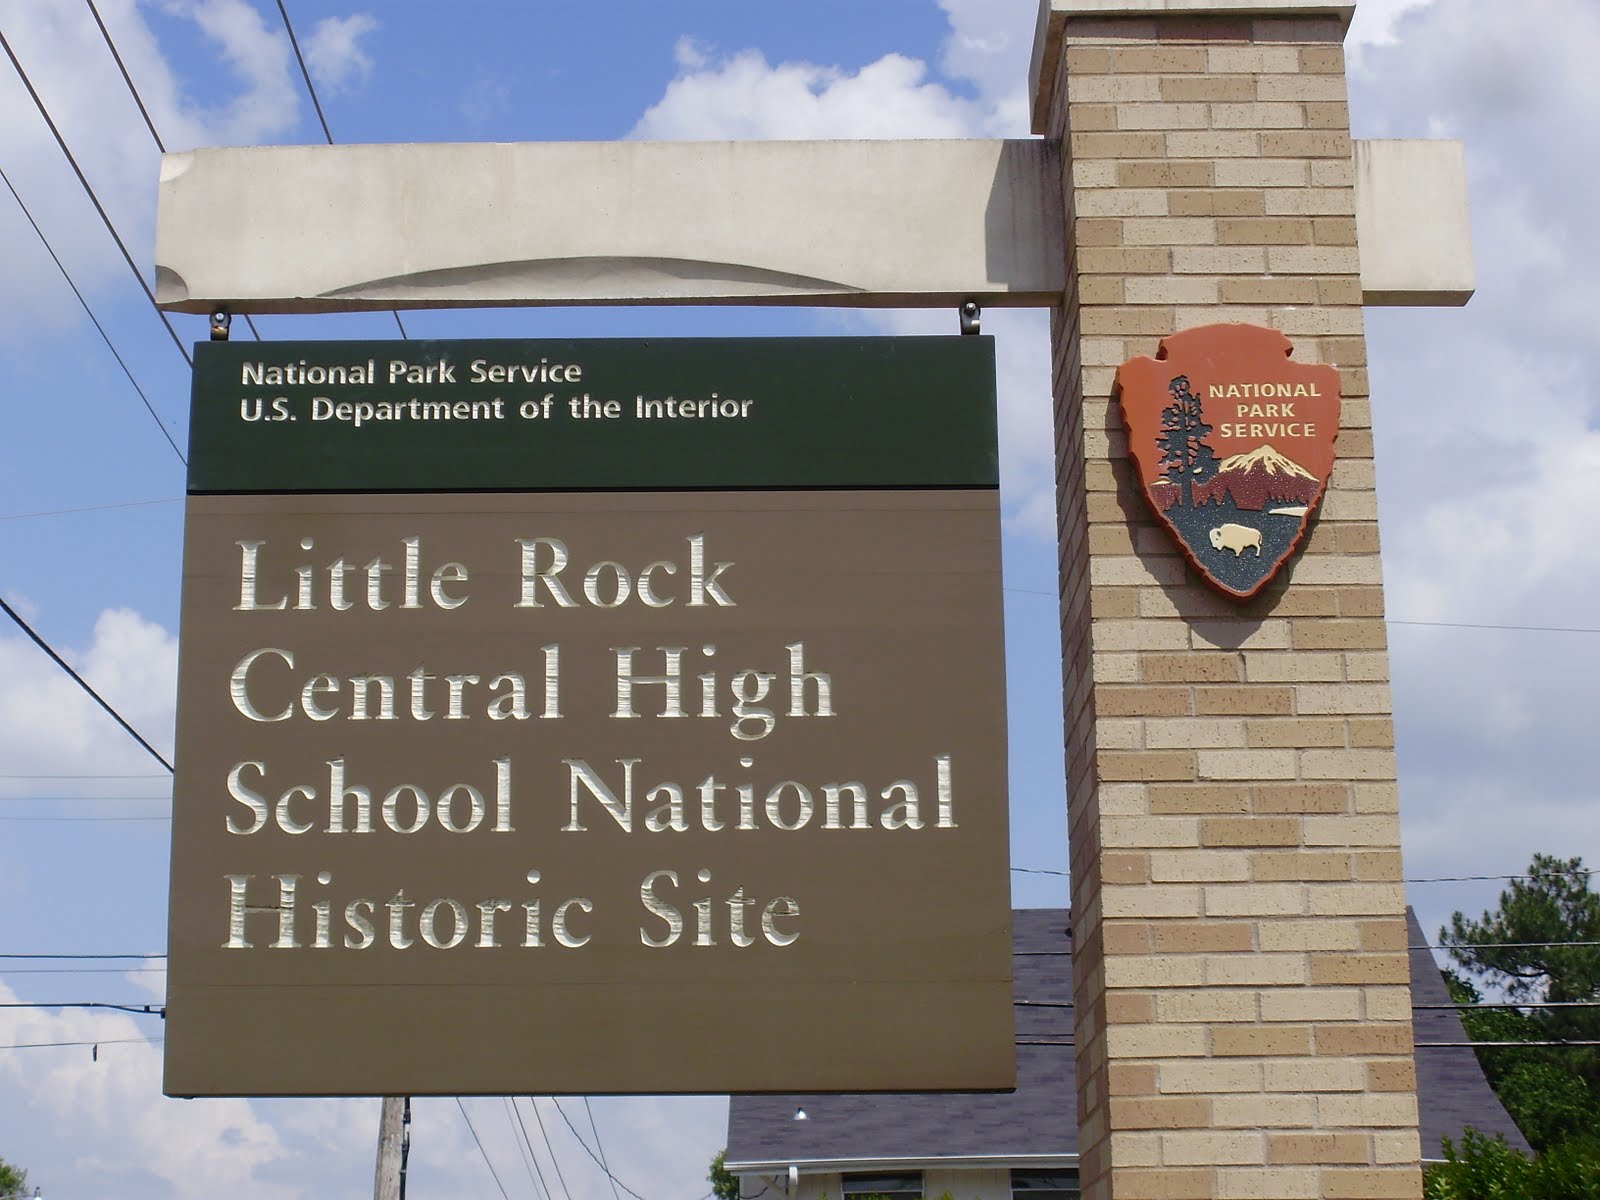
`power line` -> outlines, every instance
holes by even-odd
[[[171,773],[174,767],[106,701],[51,647],[42,639],[4,599],[0,599],[0,607],[24,632],[41,649],[89,695],[131,736],[152,756]],[[1,42],[4,34],[0,34]]]
[[[460,1098],[456,1096],[456,1102],[471,1134],[504,1200],[510,1199],[494,1167]]]
[[[71,1009],[76,1010],[97,1009],[118,1011],[136,1015],[158,1016],[164,1019],[167,1011],[164,1006],[146,1004],[140,1005],[133,1005],[104,1002],[0,1002],[0,1009],[63,1010]]]
[[[586,1112],[595,1138],[595,1145],[598,1152],[602,1167],[611,1183],[614,1200],[621,1200],[617,1193],[617,1181],[611,1173],[606,1160],[598,1128],[593,1115],[589,1098],[586,1094],[583,1098]]]
[[[1414,621],[1390,619],[1386,623],[1394,625],[1421,627],[1557,633],[1592,634],[1600,634],[1600,628],[1590,627],[1565,627],[1499,624],[1425,621]]]
[[[122,954],[100,953],[71,953],[57,954],[35,953],[0,953],[0,959],[29,960],[142,960],[167,959],[167,955],[163,953],[136,953]]]
[[[109,217],[17,57],[4,33],[0,30],[0,46],[6,54],[75,174],[147,298],[167,329],[171,338],[186,362],[192,367],[193,360],[167,315],[159,306],[152,291]]]
[[[327,144],[331,146],[335,144],[333,136],[302,53],[288,13],[283,0],[276,0],[277,5],[308,92],[313,104]],[[407,338],[408,334],[397,310],[390,310],[402,337]]]
[[[149,500],[122,502],[59,509],[7,514],[0,514],[0,520],[16,520],[76,514],[180,502],[184,497],[170,497]]]
[[[519,1155],[537,1193],[545,1200],[549,1200],[548,1189],[544,1186],[542,1172],[538,1166],[521,1114],[517,1111],[512,1097],[504,1096],[502,1100],[507,1112],[509,1124],[514,1118],[513,1139],[517,1144]],[[516,1140],[520,1130],[521,1140]],[[537,1180],[534,1178],[537,1169]]]
[[[562,1108],[557,1098],[552,1097],[552,1101],[558,1113],[589,1156],[602,1170],[613,1183],[619,1186],[636,1200],[645,1200],[639,1194],[612,1174],[595,1152],[580,1135]]]
[[[171,448],[186,467],[186,459],[157,413],[152,404],[73,279],[4,170],[0,168],[0,176],[24,215],[116,361]]]
[[[92,1041],[67,1041],[0,1045],[0,1051],[42,1048],[57,1048],[130,1044],[157,1045],[165,1042],[164,1036],[149,1039],[139,1038],[101,1039]]]
[[[148,110],[110,34],[99,13],[93,0],[85,0],[105,43],[115,62],[123,80],[143,119],[159,151],[166,155],[167,147],[156,128]],[[246,322],[257,341],[262,339],[249,314],[244,314]]]
[[[10,968],[0,967],[0,975],[7,976],[26,974],[76,975],[105,973],[112,974],[165,973],[167,969],[163,967],[137,967],[115,968],[90,967],[80,968]]]
[[[539,1111],[536,1098],[530,1095],[528,1098],[549,1154],[564,1196],[567,1200],[571,1200],[570,1190],[565,1183],[564,1176],[560,1168],[558,1160]]]

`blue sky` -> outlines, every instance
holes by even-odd
[[[1368,313],[1408,875],[1510,874],[1538,850],[1600,858],[1600,815],[1589,748],[1600,685],[1600,636],[1505,627],[1599,627],[1600,545],[1592,536],[1595,481],[1600,472],[1600,398],[1588,357],[1597,343],[1595,167],[1580,145],[1600,117],[1600,15],[1587,0],[1525,0],[1512,24],[1495,0],[1363,0],[1352,36],[1352,102],[1357,136],[1457,136],[1467,140],[1481,293],[1466,310]],[[480,0],[455,4],[290,1],[335,138],[342,142],[732,137],[1023,136],[1034,0],[622,0],[606,5]],[[164,752],[171,746],[183,474],[177,458],[8,194],[0,195],[0,590]],[[159,1100],[159,1050],[119,1040],[159,1035],[159,1022],[95,1013],[0,1010],[0,1044],[105,1040],[97,1062],[85,1047],[0,1051],[0,1156],[22,1162],[48,1195],[291,1197],[358,1193],[370,1177],[375,1101],[180,1102]],[[96,818],[0,822],[0,953],[160,952],[165,930],[167,827],[158,817],[168,794],[160,770],[12,629],[0,632],[0,817]],[[1015,866],[1062,870],[1066,861],[1054,593],[1046,329],[1042,312],[990,312],[1000,363]],[[98,7],[169,146],[321,141],[272,0],[99,0]],[[80,0],[0,0],[0,23],[145,276],[151,271],[157,150]],[[0,164],[72,274],[169,433],[183,446],[188,371],[7,64],[0,64]],[[406,328],[419,337],[955,332],[956,314],[666,308],[410,313]],[[721,1101],[599,1100],[593,1109],[615,1172],[650,1200],[695,1200],[724,1129]],[[419,1101],[413,1181],[438,1195],[498,1194],[452,1101]],[[160,1002],[161,974],[22,974],[52,964],[0,960],[0,999]],[[468,1104],[510,1195],[535,1195],[499,1100]],[[266,338],[393,337],[388,314],[257,320]],[[1413,886],[1425,928],[1494,902],[1496,883]],[[611,1194],[548,1106],[542,1112],[574,1198]],[[1018,904],[1063,903],[1063,879],[1016,874]],[[205,337],[201,318],[175,316],[183,340]]]

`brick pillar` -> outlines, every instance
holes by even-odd
[[[1236,0],[1046,0],[1035,126],[1063,145],[1070,285],[1054,315],[1054,372],[1082,1165],[1087,1198],[1420,1197],[1421,1189],[1397,798],[1342,36],[1351,4]],[[1337,364],[1344,398],[1337,464],[1311,536],[1268,591],[1246,604],[1225,600],[1199,581],[1149,510],[1129,465],[1120,414],[1110,397],[1116,367],[1179,329],[1226,320],[1274,327],[1294,340],[1294,360]]]

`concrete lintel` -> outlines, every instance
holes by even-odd
[[[1355,145],[1357,227],[1365,302],[1374,306],[1458,306],[1466,304],[1475,291],[1475,270],[1471,237],[1465,153],[1462,142],[1453,140],[1358,140]]]
[[[969,297],[991,305],[1050,305],[1064,289],[1064,232],[1057,147],[1038,141],[915,141],[447,144],[261,147],[199,150],[165,156],[159,193],[155,284],[160,305],[178,311],[310,312],[392,308],[558,304],[741,303],[956,306]]]
[[[1030,70],[1030,94],[1033,98],[1032,132],[1045,133],[1054,91],[1062,37],[1067,21],[1073,19],[1092,18],[1221,17],[1253,16],[1299,18],[1323,16],[1337,17],[1347,30],[1356,8],[1356,0],[1041,0]]]
[[[181,311],[297,312],[496,305],[703,303],[947,307],[970,297],[994,306],[1053,306],[1066,289],[1059,153],[1042,140],[810,143],[647,143],[251,148],[194,151],[166,158],[158,212],[157,291],[161,306]],[[1448,142],[1356,142],[1356,205],[1366,303],[1389,305],[1460,305],[1473,293],[1473,268],[1462,147]]]

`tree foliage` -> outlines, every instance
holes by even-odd
[[[716,1200],[740,1200],[740,1184],[738,1178],[725,1169],[726,1149],[717,1153],[710,1165],[708,1180],[712,1185]]]
[[[1427,1200],[1600,1200],[1600,1142],[1591,1138],[1570,1141],[1531,1159],[1498,1138],[1491,1139],[1468,1129],[1459,1148],[1446,1139],[1444,1149],[1447,1161],[1430,1167],[1425,1174],[1424,1195]]]
[[[27,1175],[26,1170],[10,1164],[0,1158],[0,1197],[11,1197],[23,1193],[26,1187]]]
[[[1600,946],[1573,943],[1600,943],[1600,894],[1594,891],[1581,860],[1535,855],[1526,878],[1512,881],[1495,908],[1473,921],[1457,911],[1439,936],[1458,968],[1450,976],[1452,996],[1457,1002],[1476,1003],[1487,996],[1512,1002],[1581,1004],[1600,1002]],[[1478,1055],[1491,1085],[1530,1143],[1539,1151],[1600,1130],[1600,1054],[1592,1047],[1527,1045],[1510,1047],[1479,1047]],[[1575,1042],[1600,1040],[1600,1008],[1532,1008],[1462,1012],[1463,1024],[1471,1040],[1485,1042]]]

